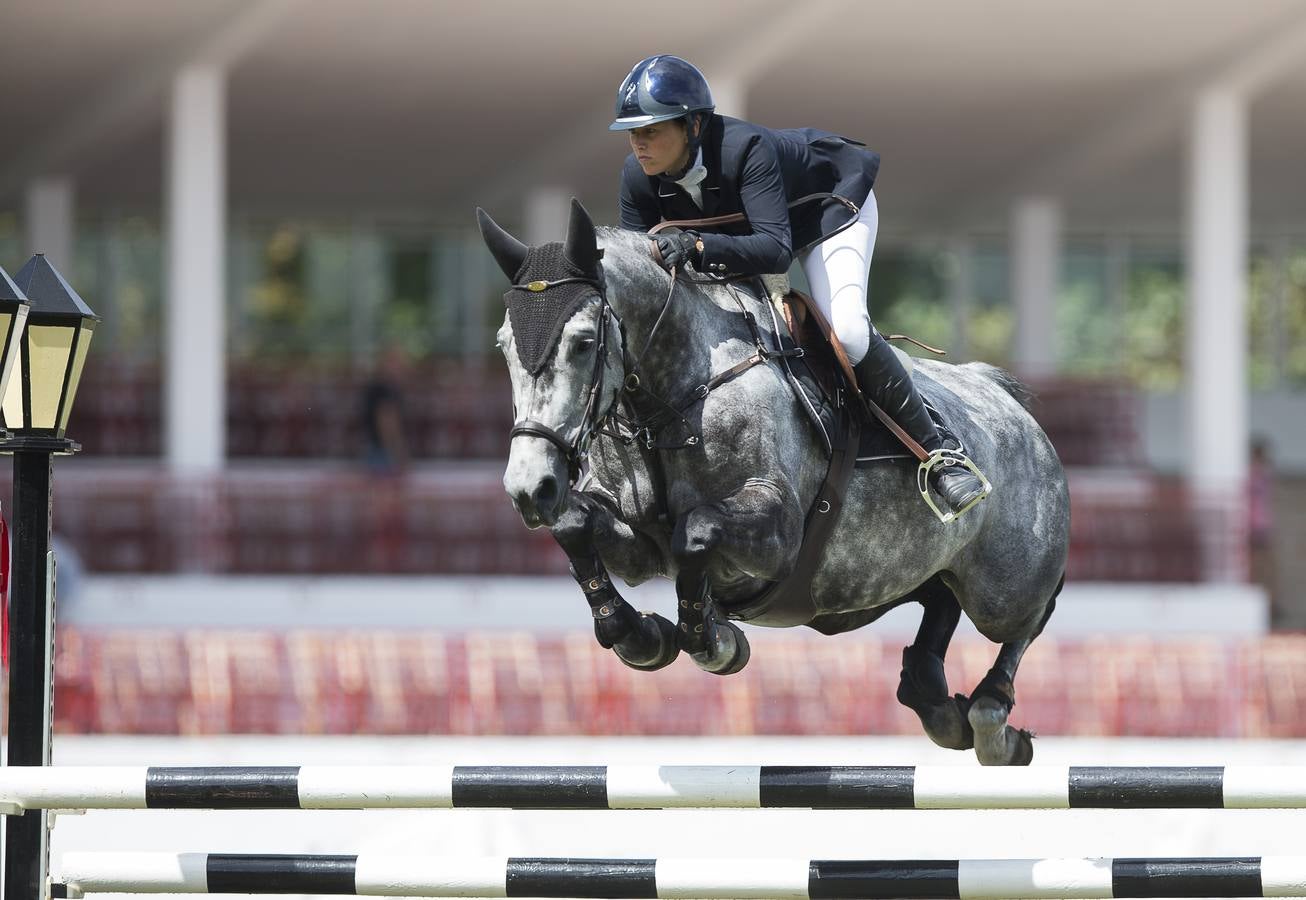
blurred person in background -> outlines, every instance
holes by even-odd
[[[618,88],[612,131],[627,131],[631,149],[622,171],[619,201],[622,228],[647,231],[663,220],[691,220],[742,212],[747,216],[745,226],[711,233],[688,230],[659,234],[654,238],[662,262],[670,271],[686,262],[709,275],[786,273],[796,252],[816,301],[853,364],[860,390],[887,413],[928,452],[942,451],[944,442],[909,375],[893,349],[870,322],[867,304],[869,270],[878,227],[878,210],[873,188],[880,156],[856,141],[816,129],[775,130],[716,114],[709,85],[697,67],[678,57],[658,54],[638,62]],[[962,512],[986,496],[984,480],[960,464],[934,466],[930,475],[935,488],[953,512]],[[789,208],[790,201],[814,193],[834,193],[859,206],[851,222],[847,208],[836,202],[812,202]]]
[[[409,455],[404,429],[402,388],[408,369],[407,353],[401,345],[395,344],[387,347],[382,355],[381,362],[363,388],[360,413],[365,447],[365,463],[369,471],[382,475],[399,475],[408,467]]]
[[[1274,551],[1274,487],[1273,470],[1267,439],[1256,436],[1251,445],[1247,499],[1248,533],[1251,580],[1265,590],[1270,606],[1270,629],[1275,630],[1285,628],[1288,616],[1276,586],[1276,563]]]
[[[74,546],[60,534],[54,533],[51,540],[51,548],[55,553],[57,582],[56,591],[60,614],[67,617],[70,613],[75,619],[78,605],[81,602],[85,567],[80,555]]]

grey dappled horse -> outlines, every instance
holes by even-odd
[[[770,340],[774,321],[766,299],[684,279],[675,282],[651,259],[646,235],[595,226],[575,201],[566,243],[527,248],[478,210],[486,244],[515,287],[498,340],[510,372],[516,421],[503,483],[528,528],[549,527],[566,552],[594,613],[597,638],[632,668],[651,670],[669,664],[683,648],[702,669],[724,675],[740,670],[749,658],[747,640],[728,619],[794,567],[807,513],[826,471],[827,456],[777,361],[754,365],[702,396],[694,389],[753,354],[757,346],[740,306],[747,308]],[[1031,734],[1007,725],[1019,660],[1052,613],[1063,578],[1070,518],[1067,486],[1057,454],[1025,408],[1023,387],[989,364],[918,361],[914,377],[994,484],[991,498],[949,524],[941,524],[917,493],[914,466],[882,461],[856,470],[838,525],[812,583],[818,613],[807,625],[829,635],[866,625],[894,606],[915,600],[925,608],[918,635],[904,653],[898,699],[918,714],[929,737],[943,747],[974,750],[983,764],[1027,764],[1032,758]],[[963,610],[983,635],[1002,645],[993,667],[969,696],[949,696],[942,660]],[[658,575],[676,579],[679,627],[657,614],[636,612],[623,602],[608,577],[610,571],[633,586]],[[629,420],[661,426],[631,440]],[[588,448],[589,477],[575,482]]]

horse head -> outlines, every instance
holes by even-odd
[[[505,295],[506,315],[495,342],[503,354],[510,373],[514,410],[509,456],[502,483],[528,528],[552,525],[563,512],[594,433],[616,401],[623,379],[621,329],[605,297],[605,280],[594,226],[586,210],[573,198],[566,242],[528,247],[494,222],[482,209],[476,212],[484,241],[513,287]]]

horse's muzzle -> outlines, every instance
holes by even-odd
[[[560,499],[561,492],[556,479],[550,475],[541,480],[533,490],[519,492],[513,496],[513,502],[524,522],[530,528],[537,528],[541,526],[551,526],[556,522],[562,511]]]
[[[550,446],[542,452],[523,453],[529,446],[533,450],[538,448],[537,440],[520,438],[515,440],[503,478],[504,487],[526,526],[531,529],[553,525],[564,512],[569,487],[566,470],[556,450]]]

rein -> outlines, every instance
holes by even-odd
[[[558,285],[580,282],[594,286],[598,294],[601,306],[595,361],[581,422],[571,441],[547,424],[529,418],[515,423],[510,432],[510,440],[520,436],[538,437],[556,445],[567,461],[570,488],[578,482],[594,436],[600,434],[617,440],[628,446],[635,443],[654,453],[655,470],[662,468],[655,451],[680,449],[698,445],[702,437],[696,433],[685,414],[717,388],[755,366],[777,359],[803,357],[802,348],[773,349],[766,346],[761,328],[736,291],[733,285],[754,275],[684,277],[691,283],[703,285],[724,285],[739,306],[755,347],[754,354],[699,384],[677,403],[649,390],[641,376],[643,362],[669,310],[676,291],[679,269],[671,270],[668,294],[638,356],[627,357],[624,326],[617,320],[622,342],[623,365],[627,373],[615,406],[599,416],[595,409],[602,392],[609,320],[615,318],[601,279],[573,277],[511,285],[515,289],[541,292]],[[845,230],[857,220],[860,210],[856,203],[833,193],[812,193],[787,204],[790,209],[814,201],[842,203],[852,214],[846,223],[793,252],[795,256]],[[650,236],[668,227],[702,227],[748,221],[743,213],[699,219],[664,221],[649,231]],[[658,432],[677,420],[690,434],[678,444],[659,441]],[[638,415],[637,396],[659,407],[645,418]],[[632,415],[623,415],[618,409],[628,401]],[[610,419],[616,428],[607,427]]]
[[[824,203],[830,201],[840,203],[852,213],[848,220],[832,231],[793,251],[794,257],[837,235],[855,223],[860,213],[859,205],[845,197],[831,192],[816,192],[796,199],[786,205],[789,210],[817,201]],[[667,228],[692,228],[709,227],[748,222],[746,213],[741,212],[724,215],[694,219],[674,220],[664,220],[649,230],[647,234],[652,236]]]

